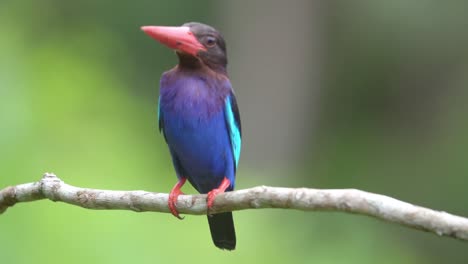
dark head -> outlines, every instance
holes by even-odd
[[[145,33],[172,49],[176,50],[181,64],[198,64],[202,63],[214,70],[220,69],[225,70],[227,63],[227,58],[225,41],[219,32],[212,27],[201,23],[192,22],[184,24],[180,27],[150,26],[144,26],[141,28]]]

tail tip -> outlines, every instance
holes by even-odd
[[[216,247],[217,247],[221,249],[231,251],[235,249],[236,245],[236,241],[228,240],[215,240],[217,241],[213,241]]]

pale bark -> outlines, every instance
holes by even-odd
[[[213,207],[209,213],[214,213],[249,209],[272,208],[293,209],[305,211],[340,211],[371,216],[383,220],[434,233],[440,236],[454,237],[463,240],[468,240],[468,219],[441,211],[437,211],[410,204],[387,196],[362,191],[354,189],[336,189],[332,190],[300,188],[286,188],[261,186],[252,188],[225,193],[217,196]],[[125,191],[103,190],[74,187],[65,183],[53,174],[47,172],[40,181],[12,186],[0,190],[0,214],[4,213],[7,208],[19,203],[47,199],[66,203],[90,209],[97,209],[108,210],[115,209],[141,212],[148,211],[169,213],[167,204],[168,194],[142,191]],[[180,195],[176,206],[180,213],[195,215],[207,215],[206,195]]]

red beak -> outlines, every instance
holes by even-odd
[[[196,38],[190,30],[190,28],[185,26],[181,27],[152,26],[144,26],[140,28],[147,34],[158,41],[172,49],[184,52],[193,56],[197,56],[199,51],[206,51],[206,49]]]

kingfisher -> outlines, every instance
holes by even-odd
[[[182,194],[181,188],[187,179],[198,192],[207,195],[207,203],[208,213],[214,202],[216,196],[220,193],[233,190],[235,186],[235,180],[241,149],[241,123],[239,111],[235,95],[227,73],[227,60],[226,43],[219,31],[208,25],[191,21],[179,27],[157,26],[145,26],[141,28],[146,34],[170,48],[174,50],[178,58],[178,64],[170,70],[163,73],[160,82],[160,91],[158,103],[158,117],[159,129],[166,141],[178,181],[172,189],[169,195],[168,204],[170,211],[175,217],[181,219],[176,204],[178,196]],[[236,238],[232,212],[226,212],[207,216],[213,242],[219,249],[234,250],[236,246]]]

